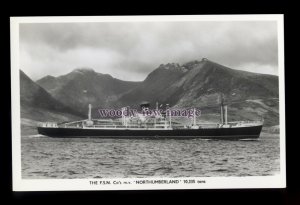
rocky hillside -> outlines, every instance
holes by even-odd
[[[70,73],[59,77],[47,76],[37,81],[37,85],[38,84],[45,89],[56,99],[57,99],[65,105],[69,106],[83,114],[87,113],[88,104],[91,104],[95,107],[111,107],[121,94],[127,92],[136,87],[141,83],[137,82],[130,82],[124,81],[114,78],[110,75],[97,73],[91,69],[83,68],[81,69],[76,69]]]
[[[251,120],[265,118],[266,125],[277,125],[279,119],[278,108],[279,104],[278,99],[278,76],[260,74],[231,69],[211,61],[205,59],[203,60],[190,62],[182,65],[172,64],[162,65],[153,71],[140,86],[121,96],[118,101],[122,106],[129,105],[134,107],[136,103],[145,100],[149,101],[153,106],[157,101],[161,104],[169,104],[174,107],[180,108],[195,107],[199,107],[204,115],[200,118],[205,121],[217,121],[219,117],[220,94],[222,94],[225,101],[229,108],[229,120]]]
[[[58,122],[74,120],[83,117],[80,113],[73,109],[64,105],[59,101],[51,96],[48,92],[34,82],[22,71],[20,71],[20,96],[21,114],[21,118],[22,132],[31,133],[31,134],[36,132],[35,129],[37,123],[47,121],[58,121]]]
[[[278,125],[279,115],[278,108],[279,104],[278,99],[278,76],[268,75],[235,70],[211,61],[204,59],[203,60],[189,62],[182,65],[171,63],[165,65],[161,65],[148,75],[146,79],[142,82],[132,82],[122,81],[114,78],[109,75],[100,74],[91,69],[76,69],[69,74],[57,77],[47,76],[37,81],[37,83],[63,104],[79,111],[80,113],[85,114],[89,103],[95,108],[99,107],[104,108],[119,108],[123,106],[130,106],[135,108],[143,101],[149,101],[153,107],[157,102],[160,104],[169,104],[173,107],[181,108],[198,107],[202,110],[202,114],[201,120],[206,121],[218,121],[219,115],[220,94],[222,94],[228,107],[229,120],[252,120],[259,119],[263,117],[267,126]],[[94,109],[94,116],[98,118],[97,109]]]
[[[169,64],[165,65],[161,65],[147,76],[147,77],[139,86],[124,94],[117,100],[117,105],[122,106],[126,106],[128,105],[132,107],[137,107],[141,101],[149,101],[153,106],[157,102],[164,103],[168,103],[174,105],[178,101],[174,99],[168,99],[174,95],[169,93],[172,86],[173,86],[185,76],[187,69],[183,69],[182,67],[177,64]],[[179,88],[174,87],[174,91],[177,92],[179,91]]]
[[[148,76],[144,82],[138,87],[120,97],[120,102],[132,105],[139,101],[146,100],[153,104],[157,101],[164,103],[169,103],[173,106],[181,107],[192,106],[205,106],[217,104],[220,93],[224,95],[226,101],[230,102],[239,100],[269,98],[278,98],[278,77],[276,76],[259,74],[231,69],[213,62],[206,60],[202,61],[196,61],[185,64],[181,66],[177,64],[172,64],[162,65],[151,73]]]

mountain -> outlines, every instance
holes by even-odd
[[[171,64],[161,65],[147,76],[147,77],[139,86],[124,94],[118,99],[118,106],[126,106],[137,107],[141,101],[149,101],[153,105],[156,101],[163,103],[169,103],[173,104],[176,103],[174,100],[168,101],[165,100],[167,94],[169,97],[168,89],[174,85],[183,78],[188,70],[183,68],[178,64]]]
[[[168,104],[175,108],[180,108],[199,107],[202,111],[203,115],[202,119],[217,121],[219,113],[220,95],[222,93],[225,103],[229,105],[228,111],[231,112],[231,120],[248,120],[259,119],[263,117],[267,119],[266,123],[272,125],[278,124],[278,76],[254,73],[232,69],[206,59],[200,61],[193,61],[182,65],[172,64],[161,65],[151,73],[148,76],[144,82],[138,87],[122,95],[118,100],[122,107],[128,105],[134,107],[139,102],[146,100],[150,102],[150,104],[155,105],[157,101],[160,104]]]
[[[34,128],[38,122],[51,121],[58,121],[58,122],[71,120],[78,119],[83,116],[75,110],[71,108],[64,105],[56,99],[51,96],[48,92],[38,85],[27,76],[24,72],[20,70],[20,99],[21,111],[22,131],[26,130],[31,132],[36,129]]]
[[[197,107],[201,109],[203,115],[199,119],[204,122],[218,122],[219,118],[219,107],[221,93],[224,99],[224,103],[228,105],[229,120],[254,120],[263,117],[267,126],[279,125],[278,76],[254,73],[232,69],[207,59],[203,59],[186,63],[182,65],[172,63],[162,64],[148,75],[144,81],[138,82],[121,81],[108,75],[97,73],[91,69],[76,69],[70,73],[59,77],[47,76],[37,81],[37,83],[51,94],[56,99],[66,105],[75,109],[84,114],[86,113],[87,106],[90,102],[95,109],[93,111],[93,117],[99,117],[96,108],[119,108],[125,106],[129,106],[136,109],[141,101],[148,101],[154,107],[157,101],[160,104],[169,104],[174,108],[184,108]]]
[[[46,90],[56,99],[57,99],[65,105],[69,106],[77,110],[82,114],[86,114],[88,105],[92,103],[93,107],[111,107],[113,102],[114,104],[120,95],[136,87],[141,83],[137,82],[133,82],[123,81],[112,77],[112,76],[95,72],[93,69],[83,68],[79,68],[81,69],[76,69],[70,73],[57,77],[47,76],[35,82]]]
[[[274,98],[278,97],[278,77],[276,76],[253,73],[231,69],[208,60],[198,61],[190,62],[181,66],[177,64],[172,64],[162,65],[149,74],[145,81],[138,87],[123,95],[119,99],[120,101],[130,105],[143,100],[148,100],[152,104],[159,100],[162,103],[169,103],[173,106],[179,107],[200,105],[204,106],[214,104],[216,104],[220,93],[224,95],[225,99],[229,101],[263,98]]]

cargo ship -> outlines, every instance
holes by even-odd
[[[196,114],[194,114],[189,125],[184,125],[172,120],[172,115],[167,112],[167,108],[159,115],[146,116],[138,113],[136,116],[126,116],[122,114],[120,118],[114,119],[92,119],[91,110],[93,106],[89,105],[88,114],[88,119],[77,121],[61,123],[46,122],[41,124],[37,128],[39,134],[51,137],[64,138],[74,138],[78,137],[91,138],[95,137],[100,138],[118,138],[131,139],[129,138],[142,139],[148,138],[155,139],[191,139],[195,138],[223,140],[251,140],[259,138],[263,125],[263,120],[253,121],[239,121],[227,122],[227,106],[222,102],[220,106],[220,122],[216,123],[197,123]],[[151,103],[145,102],[140,104],[141,110],[146,112]]]

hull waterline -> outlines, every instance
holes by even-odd
[[[222,128],[211,128],[189,129],[179,129],[167,130],[161,129],[157,130],[137,129],[139,130],[131,129],[93,129],[73,128],[51,127],[38,127],[38,133],[44,135],[51,137],[64,138],[85,138],[89,137],[100,138],[119,138],[128,139],[132,138],[137,139],[146,139],[144,138],[159,139],[167,138],[174,139],[189,139],[193,138],[212,139],[234,140],[245,139],[255,139],[259,138],[262,128],[262,124],[257,126],[246,127]]]

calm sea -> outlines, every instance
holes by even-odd
[[[22,136],[22,178],[28,179],[45,178],[65,179],[66,178],[89,178],[142,177],[206,177],[229,176],[258,176],[271,175],[279,173],[279,135],[272,135],[262,134],[260,139],[256,141],[225,141],[193,139],[194,140],[174,140],[166,139],[162,140],[124,139],[74,138],[75,139],[59,138],[53,138],[37,136]]]

